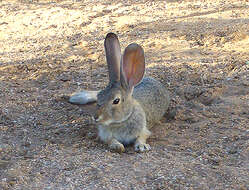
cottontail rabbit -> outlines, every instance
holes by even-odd
[[[69,102],[76,104],[84,104],[95,101],[97,102],[97,110],[93,118],[97,125],[99,132],[99,136],[101,140],[108,144],[110,148],[121,153],[125,150],[124,146],[129,144],[134,143],[136,152],[142,152],[150,150],[150,145],[145,143],[151,132],[146,128],[151,126],[160,120],[167,110],[170,100],[168,91],[165,88],[160,82],[152,78],[143,78],[145,70],[145,60],[143,48],[135,43],[128,45],[125,50],[123,56],[121,56],[120,44],[117,36],[113,33],[108,33],[104,43],[109,74],[109,84],[104,90],[98,91],[83,91],[70,97]]]

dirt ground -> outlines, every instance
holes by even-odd
[[[243,0],[208,0],[182,1],[178,0],[152,1],[129,1],[81,0],[67,1],[21,0],[23,1],[0,1],[0,189],[18,189],[22,190],[49,189],[176,189],[233,189],[244,190],[249,189],[249,40],[249,0]],[[144,47],[146,59],[146,75],[155,77],[169,89],[172,99],[167,116],[156,126],[152,129],[152,135],[148,142],[152,148],[150,152],[141,154],[135,153],[133,147],[128,147],[125,153],[121,154],[110,152],[107,146],[97,140],[97,131],[90,118],[90,113],[94,105],[82,106],[72,105],[67,102],[67,96],[82,89],[94,90],[103,88],[108,82],[103,42],[106,34],[111,31],[118,34],[122,49],[134,41]]]

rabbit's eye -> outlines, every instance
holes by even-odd
[[[118,104],[120,100],[120,98],[116,98],[113,102],[113,104]]]

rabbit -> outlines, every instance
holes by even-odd
[[[98,128],[98,135],[103,142],[108,144],[110,149],[119,152],[125,152],[125,145],[134,144],[135,152],[143,152],[151,150],[150,145],[146,143],[147,138],[149,137],[151,133],[148,129],[150,128],[160,120],[166,112],[168,108],[170,100],[169,93],[165,87],[158,81],[150,77],[144,78],[145,68],[145,60],[143,48],[139,45],[135,43],[128,45],[125,49],[123,55],[121,55],[120,45],[117,35],[113,33],[107,33],[104,44],[109,75],[109,83],[105,89],[98,91],[83,91],[71,96],[69,102],[76,104],[85,104],[91,102],[96,102],[97,110],[93,117],[94,120]]]

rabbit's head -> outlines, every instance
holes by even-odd
[[[94,116],[94,120],[98,123],[104,125],[108,125],[114,123],[120,123],[126,120],[130,117],[134,110],[132,95],[133,89],[135,85],[139,83],[142,79],[144,75],[145,67],[145,62],[144,53],[142,47],[134,43],[127,46],[124,52],[123,56],[121,56],[120,43],[119,45],[118,37],[113,33],[108,33],[105,39],[104,43],[108,68],[109,76],[109,83],[107,87],[103,90],[98,93],[97,98],[97,110]]]

